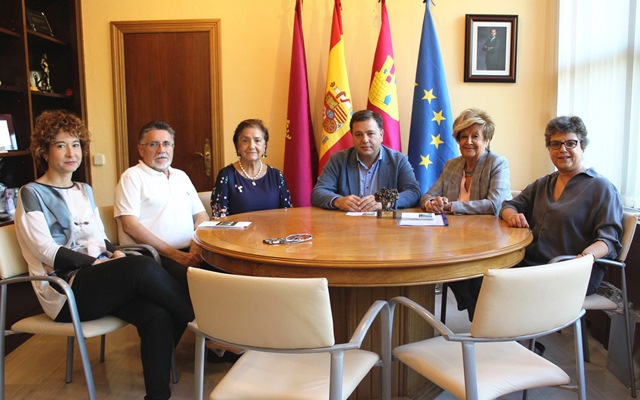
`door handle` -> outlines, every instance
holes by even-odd
[[[203,157],[204,161],[205,171],[205,175],[207,176],[211,176],[212,171],[212,166],[211,149],[210,140],[206,138],[204,145],[203,153],[197,152],[193,154]]]

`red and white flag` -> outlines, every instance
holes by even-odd
[[[311,193],[317,177],[318,159],[310,110],[308,82],[301,13],[301,0],[296,0],[291,61],[287,119],[287,130],[286,134],[283,173],[290,191],[293,206],[298,207],[311,206]]]

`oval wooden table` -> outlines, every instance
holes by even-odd
[[[377,299],[388,299],[400,295],[410,297],[433,311],[434,305],[434,283],[464,279],[479,276],[489,268],[502,268],[514,266],[524,257],[525,248],[533,239],[528,229],[509,228],[504,221],[492,216],[448,216],[450,226],[398,226],[395,219],[380,219],[369,216],[348,216],[345,212],[308,207],[259,211],[227,217],[224,221],[251,221],[251,226],[242,229],[226,228],[199,228],[195,234],[195,240],[202,247],[204,260],[215,268],[231,273],[255,276],[296,277],[326,277],[331,287],[331,297],[337,342],[348,340],[367,308]],[[394,345],[433,336],[433,331],[413,315],[400,310],[394,322]],[[393,397],[408,396],[415,398],[431,397],[423,379],[405,368],[394,365]],[[295,244],[269,245],[262,242],[267,238],[283,237],[295,233],[311,233],[313,237],[312,241]],[[369,379],[358,387],[355,398],[372,398],[378,395],[378,370]],[[368,335],[367,346],[378,352],[378,337],[375,330]]]

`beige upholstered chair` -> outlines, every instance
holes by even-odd
[[[211,199],[212,192],[210,191],[207,191],[203,192],[198,192],[199,197],[210,219],[212,218]]]
[[[0,274],[0,282],[0,324],[4,333],[0,338],[0,354],[4,355],[5,334],[20,333],[41,334],[67,337],[67,349],[66,382],[70,383],[72,379],[73,358],[74,346],[73,339],[76,338],[82,361],[90,399],[96,399],[95,387],[88,355],[85,343],[86,338],[101,336],[100,362],[104,361],[105,334],[110,333],[128,324],[124,321],[112,316],[106,316],[102,318],[90,321],[80,322],[74,296],[70,287],[62,278],[48,276],[34,277],[28,276],[28,267],[21,254],[20,248],[16,237],[14,224],[0,227]],[[59,287],[67,297],[67,302],[73,322],[69,323],[61,323],[51,320],[47,315],[43,314],[25,318],[13,324],[10,331],[5,330],[8,285],[15,283],[30,281],[46,281]],[[0,399],[4,398],[4,356],[0,361]]]
[[[632,346],[631,328],[626,277],[626,266],[625,262],[632,242],[637,225],[638,220],[636,215],[625,211],[623,219],[623,235],[621,239],[622,249],[615,260],[601,259],[597,259],[598,262],[608,266],[615,266],[620,268],[621,278],[621,289],[623,304],[622,313],[625,321],[625,325],[628,369],[629,373],[629,383],[632,397],[636,398],[636,386]],[[598,294],[593,294],[585,297],[583,308],[586,310],[617,310],[618,306],[616,303],[605,297]],[[574,255],[566,255],[554,258],[551,262],[555,262],[574,258]],[[589,362],[589,350],[585,340],[584,352],[585,356],[585,361]],[[586,323],[583,317],[581,321],[583,336],[586,336]]]
[[[463,399],[493,399],[509,393],[538,387],[555,386],[578,391],[581,400],[586,398],[581,332],[578,319],[584,314],[582,306],[594,257],[587,256],[573,260],[540,266],[495,270],[489,270],[485,273],[470,334],[454,334],[431,313],[416,303],[404,297],[393,298],[390,303],[392,314],[398,304],[409,307],[416,312],[439,332],[441,336],[396,347],[392,352],[397,359],[458,398]],[[562,369],[519,344],[517,340],[534,339],[571,325],[575,327],[577,386],[570,386],[570,378]]]
[[[111,205],[107,206],[98,207],[101,221],[102,221],[107,239],[118,249],[128,254],[140,254],[139,251],[145,251],[153,257],[157,263],[161,265],[161,260],[159,255],[155,248],[146,244],[139,244],[122,246],[118,244],[118,224],[114,216],[114,207]]]
[[[327,280],[323,278],[298,279],[251,277],[218,273],[189,267],[188,278],[196,319],[189,327],[196,333],[195,399],[202,399],[205,338],[230,346],[243,348],[247,350],[214,389],[208,399],[332,399],[346,399],[374,366],[383,366],[382,377],[390,377],[390,351],[388,306],[385,301],[376,301],[365,315],[348,343],[335,344],[331,308]],[[381,360],[378,354],[360,349],[361,343],[377,314],[381,314],[383,330],[382,336],[383,356]],[[381,379],[381,398],[390,399],[390,379]]]

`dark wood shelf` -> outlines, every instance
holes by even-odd
[[[27,32],[30,38],[36,38],[39,40],[41,40],[63,46],[68,46],[68,43],[67,43],[52,36],[47,35],[30,29],[28,29]]]
[[[24,88],[10,85],[6,85],[2,84],[1,86],[0,84],[0,91],[4,91],[13,92],[23,93],[27,91]]]
[[[4,152],[0,152],[0,158],[11,157],[26,156],[30,155],[30,151],[28,150],[11,150]]]
[[[6,28],[0,27],[0,34],[4,34],[12,36],[19,38],[22,36],[18,33]]]
[[[31,90],[31,94],[35,96],[49,97],[51,98],[70,99],[74,96],[69,96],[65,94],[44,92],[39,91]]]
[[[0,216],[0,227],[5,225],[9,225],[13,223],[13,218],[8,218],[6,219],[2,216]]]

